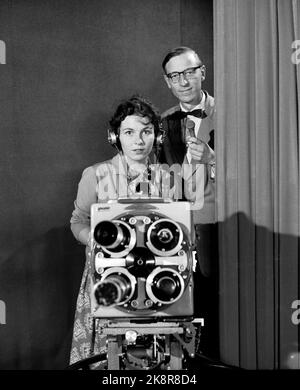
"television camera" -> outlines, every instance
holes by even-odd
[[[98,319],[97,334],[106,336],[107,352],[105,369],[111,370],[132,369],[183,369],[187,358],[194,357],[197,339],[199,342],[202,319],[194,320],[193,293],[193,273],[196,263],[193,249],[194,235],[190,206],[189,202],[176,202],[159,199],[118,199],[120,200],[94,204],[91,208],[91,258],[92,270],[91,303],[93,319]]]

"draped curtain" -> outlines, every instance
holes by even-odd
[[[221,359],[225,362],[249,369],[299,368],[299,325],[292,323],[293,301],[300,299],[299,288],[299,227],[300,223],[299,128],[300,65],[292,61],[292,56],[296,54],[293,42],[300,39],[300,0],[214,0],[214,55],[215,93],[217,108],[216,141],[217,159],[217,211],[219,230],[220,292],[220,347]]]

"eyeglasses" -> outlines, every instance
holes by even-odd
[[[174,83],[178,83],[180,79],[180,75],[182,74],[183,75],[185,79],[189,80],[194,78],[195,76],[196,70],[202,67],[202,65],[198,65],[200,66],[188,68],[181,72],[174,72],[167,74],[167,77]]]

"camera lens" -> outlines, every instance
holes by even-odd
[[[170,229],[166,228],[163,228],[157,233],[157,237],[160,242],[164,244],[171,242],[172,238],[173,240],[173,235]]]
[[[112,305],[117,301],[118,295],[118,291],[117,286],[109,281],[105,281],[97,287],[95,291],[95,295],[97,302],[99,305],[108,306]]]
[[[174,302],[179,299],[182,294],[184,290],[184,282],[181,275],[177,271],[170,268],[164,269],[157,267],[148,277],[146,283],[146,290],[149,298],[154,302],[159,302],[165,304],[170,304]]]
[[[172,275],[168,272],[161,272],[160,274],[155,277],[153,281],[153,285],[152,289],[153,293],[159,300],[164,301],[171,301],[175,299],[181,291],[181,288],[180,283],[176,275]]]
[[[158,280],[156,286],[157,291],[159,291],[161,296],[161,299],[165,300],[166,299],[172,297],[176,289],[176,281],[168,276],[165,276]]]
[[[157,224],[155,229],[151,232],[151,240],[154,246],[160,250],[165,250],[167,251],[173,249],[178,244],[179,238],[180,233],[179,232],[176,225],[175,225],[171,222],[167,221],[163,221],[163,222]]]
[[[128,244],[130,239],[130,233],[126,227],[127,226],[110,221],[103,221],[98,223],[94,230],[94,237],[97,243],[101,246],[108,249],[117,249]]]
[[[112,274],[99,283],[95,290],[95,297],[98,304],[104,306],[109,306],[121,303],[128,297],[131,292],[131,285],[129,280],[123,275]]]
[[[160,256],[171,256],[176,254],[180,250],[183,237],[183,233],[181,228],[178,223],[167,219],[161,219],[154,222],[149,228],[147,232],[147,239],[148,237],[147,245],[150,250],[154,253]]]

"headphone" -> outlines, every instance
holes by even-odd
[[[112,129],[108,128],[107,133],[107,139],[109,143],[110,144],[118,150],[120,153],[122,149],[118,134],[113,131]],[[160,121],[158,128],[157,134],[155,138],[154,145],[153,145],[156,150],[156,152],[159,152],[162,145],[164,141],[166,134],[166,132],[162,129],[162,125]]]

